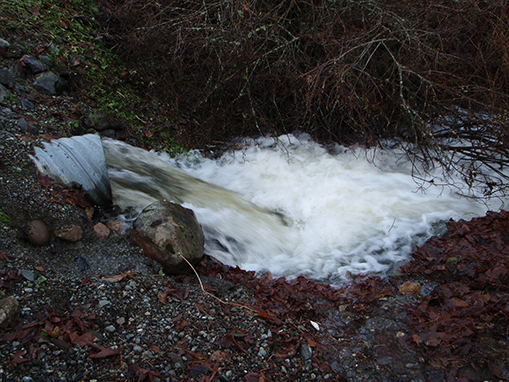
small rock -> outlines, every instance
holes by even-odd
[[[10,93],[8,89],[4,86],[1,83],[0,86],[0,101],[6,98]]]
[[[25,132],[29,131],[29,126],[30,126],[24,118],[22,118],[17,121],[17,125],[21,130]]]
[[[10,108],[2,107],[4,108],[0,108],[0,114],[7,116],[11,116],[11,115],[15,114]],[[1,93],[1,89],[2,85],[0,85],[0,101],[2,98]]]
[[[103,130],[101,135],[104,137],[114,139],[116,138],[116,134],[115,130],[111,129],[105,129],[107,130]]]
[[[34,57],[28,55],[24,55],[20,60],[21,65],[29,70],[31,73],[36,74],[47,71],[48,67]]]
[[[21,275],[27,280],[32,282],[35,281],[35,275],[34,271],[25,269],[24,268],[21,272]]]
[[[142,358],[145,359],[149,358],[153,358],[154,355],[153,355],[152,351],[148,350],[145,350],[142,354]]]
[[[21,99],[21,107],[26,110],[33,110],[35,108],[34,104],[30,101],[26,99]]]
[[[143,349],[142,348],[141,346],[137,345],[136,344],[133,348],[133,351],[137,353],[141,353]]]
[[[90,265],[87,260],[83,257],[82,256],[78,256],[74,261],[74,266],[76,270],[82,273],[89,269],[90,269]]]
[[[49,243],[50,236],[49,231],[46,225],[43,221],[39,220],[33,220],[28,224],[27,235],[27,240],[32,244],[38,246],[43,246]]]
[[[123,224],[122,222],[117,220],[112,220],[114,221],[110,221],[106,222],[106,226],[112,231],[117,233],[118,234],[122,234],[124,225]]]
[[[313,355],[313,352],[310,346],[306,343],[305,343],[301,345],[300,353],[304,361],[312,360],[311,359]]]
[[[110,230],[106,225],[100,222],[98,222],[94,227],[93,229],[96,234],[99,238],[101,240],[102,240],[106,239],[109,235],[111,231]]]
[[[55,74],[51,72],[44,72],[38,76],[33,84],[37,91],[44,94],[49,95],[60,95],[63,91],[67,89],[67,82]]]
[[[111,302],[109,300],[103,299],[104,300],[100,300],[98,304],[100,308],[102,308],[106,306],[111,304]]]
[[[121,317],[117,319],[116,322],[119,325],[123,325],[126,321],[124,317]]]
[[[122,122],[118,119],[110,115],[100,114],[91,114],[84,120],[85,127],[93,129],[99,131],[103,131],[111,129],[112,130],[120,130],[122,127]]]
[[[20,307],[18,302],[15,297],[11,296],[0,299],[0,328],[4,328],[17,319],[20,313]]]
[[[115,332],[116,330],[115,326],[113,325],[109,325],[105,327],[105,330],[111,333]]]
[[[58,229],[54,231],[54,235],[59,238],[65,241],[71,242],[75,242],[80,241],[83,235],[83,230],[80,226],[74,225],[73,225],[66,229]]]
[[[128,290],[135,290],[137,288],[137,284],[136,281],[132,280],[130,280],[126,286],[125,289]]]
[[[10,47],[10,43],[7,41],[1,38],[0,39],[0,48],[4,50],[5,52]]]
[[[13,75],[12,74],[7,68],[4,68],[0,69],[0,84],[1,84],[11,89],[15,87],[16,82]]]
[[[417,295],[421,295],[421,284],[417,282],[409,281],[404,282],[399,288],[400,293],[404,295],[412,295],[410,294]]]

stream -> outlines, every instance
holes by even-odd
[[[447,183],[440,168],[424,170],[411,163],[402,151],[394,150],[348,148],[337,145],[323,146],[302,134],[281,136],[276,138],[244,139],[217,159],[209,159],[197,150],[175,158],[163,153],[150,152],[112,139],[103,139],[104,159],[99,155],[89,154],[85,147],[83,157],[66,160],[99,162],[96,167],[104,160],[111,185],[113,202],[123,210],[132,209],[139,211],[152,202],[163,199],[173,201],[193,210],[203,228],[206,239],[205,252],[226,264],[260,272],[267,271],[276,276],[295,277],[300,275],[337,284],[355,274],[386,273],[409,258],[409,254],[431,236],[443,234],[445,223],[450,219],[469,219],[483,215],[489,210],[498,210],[504,206],[504,199],[476,200],[476,190],[469,189],[458,174],[450,174]],[[48,164],[42,166],[44,150],[39,149],[34,160],[39,168],[59,167],[54,155]],[[85,146],[90,142],[80,143],[78,136],[68,145]],[[104,175],[96,175],[96,185],[104,183]],[[453,179],[454,187],[447,186]]]

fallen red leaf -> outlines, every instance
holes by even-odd
[[[161,353],[162,351],[159,346],[155,345],[149,345],[149,348],[156,353]]]
[[[257,373],[248,373],[245,377],[245,381],[248,382],[262,382],[265,380],[263,376]]]
[[[268,312],[263,311],[259,311],[261,312],[258,312],[258,317],[262,318],[276,325],[282,325],[283,323],[283,321],[279,319],[273,314]]]
[[[138,382],[140,382],[144,381],[148,377],[150,381],[152,381],[154,377],[159,378],[164,378],[167,376],[162,375],[150,370],[141,368],[137,362],[136,364],[135,364],[131,366],[131,370],[138,376]]]
[[[116,349],[113,349],[96,345],[96,347],[100,349],[99,353],[91,354],[90,353],[89,358],[98,359],[106,358],[120,354],[120,348]]]
[[[168,302],[168,298],[167,294],[163,293],[158,293],[157,296],[158,300],[163,304],[166,305]]]
[[[24,362],[25,362],[30,360],[26,358],[21,358],[28,352],[24,349],[21,350],[14,354],[13,359],[9,362],[12,364],[17,365]]]
[[[69,333],[69,338],[71,343],[75,345],[79,345],[81,347],[92,344],[95,336],[90,332],[82,333],[84,334],[80,335],[76,332],[71,332],[73,333]]]

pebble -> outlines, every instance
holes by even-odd
[[[142,358],[151,358],[153,357],[153,353],[149,350],[147,350],[142,353]]]
[[[34,271],[25,269],[24,268],[21,272],[22,276],[27,280],[32,282],[35,281],[35,275]]]
[[[111,333],[115,332],[116,330],[115,326],[113,325],[109,325],[105,327],[105,330]]]
[[[103,299],[104,300],[100,300],[98,304],[100,308],[102,308],[108,305],[111,305],[111,302],[109,300]]]
[[[133,352],[134,351],[138,353],[141,353],[143,349],[142,348],[141,346],[137,345],[136,344],[133,348]]]
[[[300,353],[302,357],[304,360],[305,361],[311,360],[312,356],[313,356],[313,352],[310,346],[306,343],[301,346],[301,350]]]
[[[126,321],[124,317],[121,317],[117,319],[116,322],[119,325],[123,325]]]
[[[30,101],[26,99],[21,99],[21,104],[22,108],[23,108],[27,110],[33,110],[35,107],[35,105]]]

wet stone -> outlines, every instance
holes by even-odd
[[[30,93],[30,90],[26,86],[18,84],[17,82],[15,85],[15,90],[20,91],[24,93]]]

